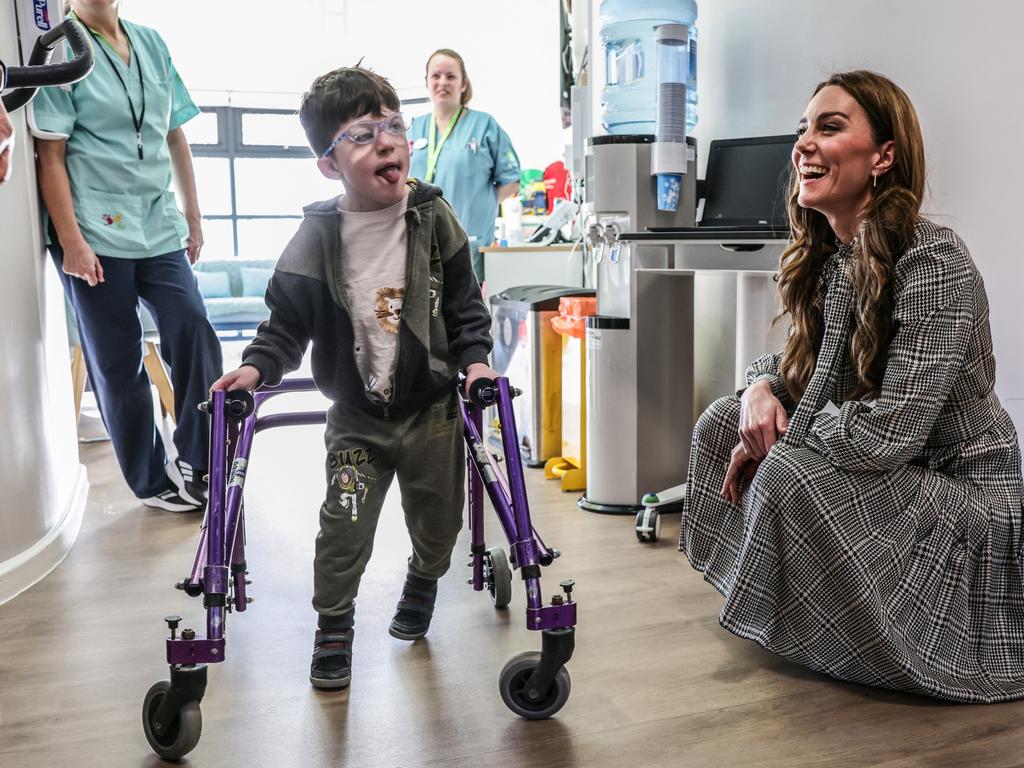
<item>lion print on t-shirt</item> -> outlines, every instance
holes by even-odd
[[[389,332],[397,334],[399,329],[399,324],[405,292],[405,288],[392,288],[384,287],[378,289],[376,303],[376,317],[382,329]]]

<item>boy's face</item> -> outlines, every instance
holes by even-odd
[[[371,128],[377,134],[368,144],[358,144],[346,138],[340,141],[329,156],[318,159],[318,166],[323,176],[342,181],[346,190],[342,205],[346,210],[359,211],[379,210],[397,204],[406,196],[408,190],[406,183],[409,164],[409,146],[405,133],[395,135],[386,130]],[[386,109],[383,114],[370,113],[358,116],[340,125],[335,137],[345,132],[357,134],[368,124],[374,124],[394,118],[399,114]]]

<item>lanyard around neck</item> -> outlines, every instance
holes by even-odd
[[[428,149],[427,166],[424,181],[431,183],[435,174],[437,160],[439,156],[441,149],[451,133],[462,113],[463,108],[460,104],[460,106],[450,121],[439,142],[437,140],[437,127],[435,115],[431,114],[428,143]]]
[[[113,60],[100,42],[100,38],[92,29],[87,27],[90,33],[97,41],[97,46],[107,60],[124,90],[127,97],[136,134],[138,154],[140,160],[144,159],[144,152],[141,131],[146,109],[144,84],[141,69],[141,61],[126,29],[118,22],[127,40],[129,48],[129,70],[132,54],[134,53],[138,73],[141,96],[141,112],[137,115],[125,81],[118,70]]]

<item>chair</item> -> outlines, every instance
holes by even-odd
[[[156,387],[158,392],[162,416],[168,416],[175,422],[174,397],[173,388],[168,377],[167,372],[159,352],[159,338],[155,322],[146,309],[141,307],[141,314],[145,352],[143,362],[150,379]],[[80,418],[81,402],[87,375],[83,351],[79,339],[75,314],[70,302],[66,298],[65,303],[68,334],[71,351],[71,368],[76,424]]]

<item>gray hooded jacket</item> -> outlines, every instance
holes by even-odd
[[[304,219],[278,261],[264,297],[272,315],[260,325],[256,337],[243,353],[243,363],[259,370],[262,384],[276,385],[284,374],[299,367],[308,344],[312,341],[312,373],[318,389],[331,400],[352,405],[387,418],[417,411],[453,389],[459,371],[476,362],[485,363],[492,345],[489,314],[472,271],[466,234],[439,188],[412,179],[406,215],[408,251],[406,286],[400,323],[394,394],[390,403],[379,403],[368,398],[355,361],[353,328],[342,276],[343,265],[338,198],[312,204],[304,209]]]

